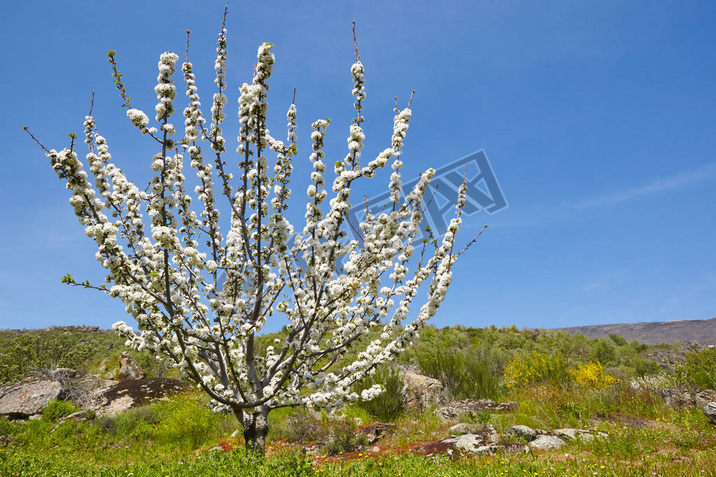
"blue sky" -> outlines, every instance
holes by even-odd
[[[390,139],[394,95],[404,104],[412,89],[417,90],[404,158],[406,176],[413,177],[428,167],[438,167],[481,149],[485,150],[510,206],[491,216],[483,212],[467,219],[461,233],[465,242],[487,222],[489,229],[455,267],[453,284],[434,325],[553,327],[607,323],[711,318],[716,315],[716,250],[716,5],[712,2],[576,2],[446,1],[440,7],[434,2],[231,2],[228,25],[230,105],[235,104],[239,84],[250,79],[257,46],[265,40],[275,44],[276,65],[271,82],[270,127],[279,136],[293,87],[297,87],[301,157],[296,164],[293,211],[302,215],[308,164],[310,123],[318,118],[333,118],[327,139],[328,158],[345,156],[348,124],[353,114],[349,68],[353,60],[352,19],[357,22],[359,48],[367,79],[365,158],[383,149]],[[205,104],[210,97],[215,46],[224,2],[178,0],[170,2],[15,2],[7,6],[0,21],[6,40],[0,46],[2,65],[4,170],[0,177],[2,239],[0,246],[0,328],[31,328],[82,323],[106,327],[125,317],[122,304],[100,294],[59,284],[67,272],[79,279],[102,280],[102,270],[68,203],[69,196],[39,148],[21,131],[24,124],[50,148],[66,147],[68,132],[81,132],[92,89],[95,93],[95,117],[117,164],[139,183],[145,183],[154,147],[130,126],[113,85],[106,51],[113,48],[135,107],[152,111],[159,53],[171,49],[183,58],[185,29],[192,29],[191,55]]]

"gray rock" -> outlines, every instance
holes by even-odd
[[[538,434],[535,430],[527,426],[521,425],[514,425],[516,426],[511,426],[510,430],[510,434],[515,436],[524,438],[530,441],[536,438]]]
[[[689,391],[685,390],[670,388],[665,388],[660,391],[661,396],[667,406],[674,408],[681,408],[692,407],[696,405],[696,401]]]
[[[468,454],[476,456],[485,455],[493,455],[499,452],[508,455],[514,455],[529,452],[529,447],[523,444],[515,442],[500,442],[499,437],[493,428],[487,428],[475,433],[441,439],[440,443],[444,445],[446,444],[451,448],[463,454]]]
[[[542,450],[553,450],[560,449],[564,444],[565,446],[565,441],[556,436],[540,435],[528,444],[530,448]]]
[[[698,407],[702,408],[711,402],[716,402],[716,390],[708,389],[707,390],[701,391],[695,394],[694,398]]]
[[[451,444],[459,451],[473,455],[495,455],[500,447],[496,444],[488,441],[483,434],[467,434],[464,435],[442,440],[445,443]]]
[[[146,375],[136,360],[130,356],[128,352],[124,351],[121,355],[119,359],[120,364],[119,377],[121,379],[144,379]]]
[[[516,442],[505,442],[498,444],[502,454],[509,455],[515,455],[525,453],[529,453],[530,449],[528,445]]]
[[[569,428],[562,429],[556,429],[554,432],[556,436],[570,440],[578,440],[588,441],[594,439],[594,436],[588,431],[579,429]]]
[[[475,433],[481,430],[481,426],[474,424],[463,423],[459,423],[452,426],[447,430],[449,434],[456,436]]]
[[[0,388],[0,417],[5,416],[11,419],[26,419],[41,412],[44,407],[52,401],[58,399],[62,392],[62,385],[56,381],[48,379],[32,377]]]
[[[468,399],[464,400],[454,401],[445,406],[439,408],[435,411],[439,418],[444,422],[455,421],[462,417],[475,417],[480,413],[486,412],[503,413],[515,410],[519,407],[517,402],[504,402],[498,403],[489,399]]]
[[[710,403],[703,407],[703,411],[706,416],[715,424],[716,424],[716,402],[710,402]]]

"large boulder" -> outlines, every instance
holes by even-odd
[[[476,417],[481,413],[487,412],[494,413],[503,413],[513,411],[518,408],[518,403],[510,401],[498,403],[490,399],[467,399],[452,402],[445,406],[439,408],[435,411],[439,418],[444,422],[452,422],[464,417]]]
[[[43,408],[52,401],[60,398],[64,387],[58,382],[52,379],[33,377],[0,388],[0,417],[4,416],[13,419],[26,419],[41,413]]]
[[[422,375],[410,369],[400,372],[405,385],[404,390],[404,400],[406,404],[410,409],[418,411],[424,410],[433,405],[438,404],[444,401],[444,391],[443,384],[437,379]]]
[[[134,358],[131,357],[128,352],[124,351],[120,356],[119,361],[120,365],[119,378],[123,380],[136,380],[143,379],[147,376],[141,367]]]
[[[709,403],[703,407],[703,411],[706,416],[714,423],[716,424],[716,402],[711,402]]]
[[[192,386],[188,383],[179,380],[167,378],[129,379],[119,382],[115,385],[103,391],[97,398],[97,404],[92,408],[100,415],[113,415],[131,408],[153,401],[167,399],[170,395],[190,390]]]

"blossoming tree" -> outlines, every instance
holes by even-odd
[[[415,249],[432,168],[423,173],[414,189],[401,193],[401,152],[412,110],[396,108],[391,145],[367,163],[360,163],[363,140],[364,68],[357,56],[351,68],[356,115],[350,127],[347,155],[334,163],[331,188],[326,188],[324,142],[329,120],[317,120],[312,124],[311,184],[308,188],[305,221],[297,230],[285,216],[291,192],[288,186],[297,152],[296,105],[288,107],[288,142],[273,137],[266,126],[268,81],[275,61],[269,43],[260,45],[252,82],[241,85],[238,104],[239,126],[236,151],[229,153],[222,129],[226,102],[226,30],[223,23],[218,42],[214,96],[209,119],[203,114],[189,56],[181,67],[189,101],[184,111],[184,130],[179,141],[172,119],[177,88],[173,82],[178,55],[164,52],[160,57],[154,121],[131,105],[111,51],[108,56],[131,123],[158,146],[150,167],[155,172],[146,191],[134,185],[112,161],[106,139],[99,134],[91,110],[84,123],[89,175],[73,144],[60,151],[44,149],[58,175],[66,181],[76,215],[98,247],[96,257],[109,272],[103,285],[80,284],[120,299],[138,324],[138,333],[121,320],[113,326],[137,350],[148,349],[178,368],[210,397],[215,410],[232,412],[243,427],[247,448],[263,452],[270,411],[281,407],[307,405],[330,409],[358,399],[370,399],[382,391],[378,385],[357,395],[351,386],[397,355],[413,339],[442,302],[451,280],[451,267],[459,254],[452,251],[467,188],[461,186],[455,216],[442,240],[425,241]],[[351,187],[391,164],[389,211],[367,211],[363,222],[357,225],[362,240],[346,241],[351,194]],[[257,347],[257,336],[272,315],[283,317],[286,331],[265,349]],[[340,358],[372,330],[354,361],[345,365]],[[403,325],[421,289],[426,295],[412,323]],[[187,190],[186,159],[194,175],[194,196]],[[78,285],[68,274],[65,282]]]

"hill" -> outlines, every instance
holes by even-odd
[[[674,343],[678,341],[683,343],[694,342],[707,346],[716,345],[716,318],[702,320],[687,320],[659,322],[624,323],[557,328],[572,334],[582,334],[591,339],[608,336],[612,334],[619,335],[629,341],[636,340],[641,343],[648,344]]]

